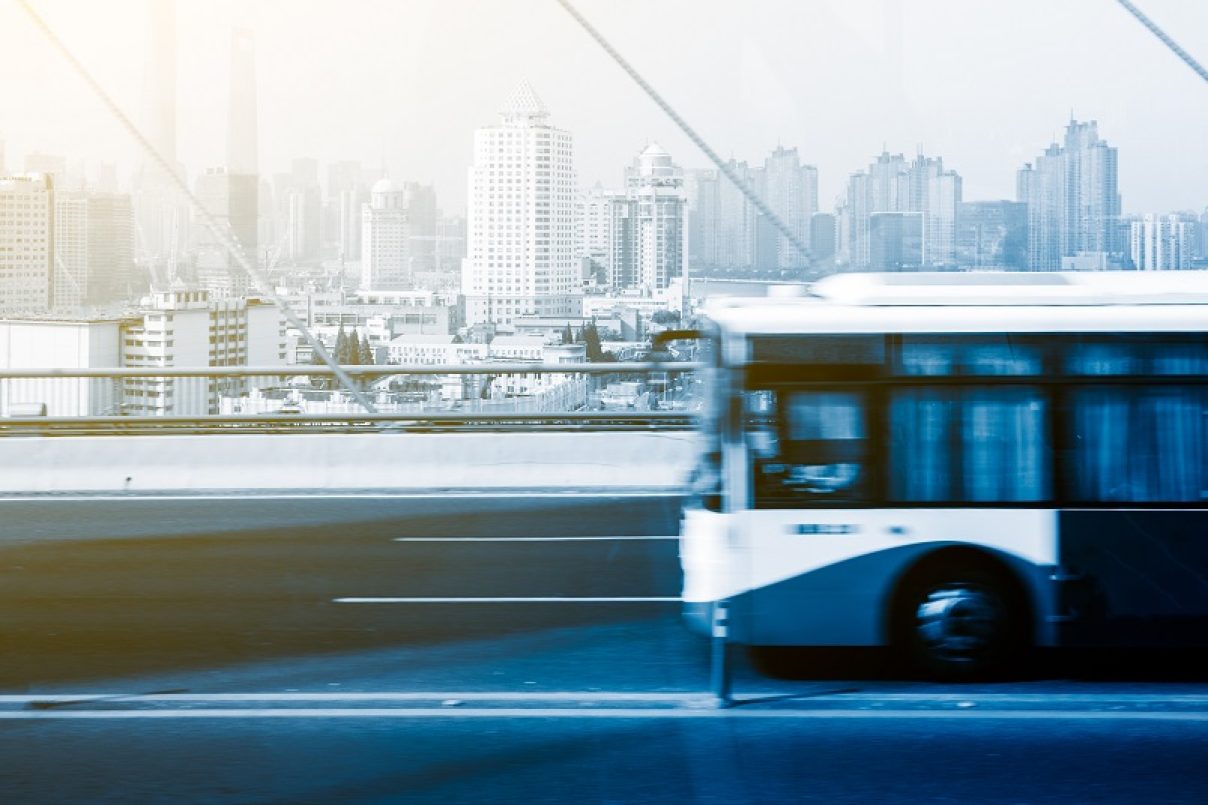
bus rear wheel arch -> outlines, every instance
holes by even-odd
[[[935,678],[954,681],[982,679],[1011,673],[1022,662],[1030,646],[1030,609],[1026,592],[1016,573],[1001,560],[986,552],[966,548],[945,548],[920,560],[901,578],[891,599],[889,617],[891,646],[911,671]]]

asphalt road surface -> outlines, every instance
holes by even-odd
[[[1201,656],[1147,655],[1048,659],[1027,680],[954,687],[896,678],[878,653],[806,654],[801,679],[769,679],[735,656],[736,707],[718,710],[708,692],[708,645],[683,631],[678,619],[677,501],[666,498],[494,497],[325,499],[303,495],[278,498],[6,501],[0,568],[0,797],[4,802],[436,802],[665,803],[826,802],[1201,802],[1208,800],[1208,698]]]

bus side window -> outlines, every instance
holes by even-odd
[[[859,498],[863,487],[866,444],[865,406],[861,394],[846,392],[810,391],[806,392],[785,392],[760,400],[765,412],[762,417],[747,415],[748,442],[755,474],[756,504],[778,500],[792,503],[846,501]],[[773,392],[755,392],[769,396]]]

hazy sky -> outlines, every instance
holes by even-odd
[[[1014,171],[1057,137],[1070,116],[1099,120],[1100,134],[1120,150],[1120,186],[1127,213],[1208,206],[1208,86],[1111,0],[577,0],[577,5],[722,155],[758,161],[778,143],[799,148],[803,158],[819,167],[823,208],[842,190],[848,174],[864,166],[883,148],[910,154],[920,147],[963,175],[966,200],[1014,197]],[[553,0],[178,0],[179,72],[178,150],[191,173],[224,162],[230,28],[235,23],[256,31],[262,169],[283,171],[297,155],[385,164],[394,178],[434,182],[446,210],[462,209],[474,127],[495,122],[497,109],[517,82],[528,78],[551,110],[553,123],[574,133],[580,182],[617,184],[623,167],[650,140],[658,140],[684,167],[704,167],[707,161]],[[0,133],[7,144],[9,171],[20,169],[25,153],[35,150],[132,167],[134,150],[128,138],[11,2],[0,2]],[[137,115],[141,105],[147,3],[167,0],[35,0],[35,6],[124,108]],[[1208,3],[1203,0],[1136,0],[1188,50],[1208,63]]]

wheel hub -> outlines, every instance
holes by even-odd
[[[919,605],[916,612],[916,628],[921,641],[934,656],[944,661],[954,663],[970,663],[978,661],[994,644],[1001,625],[1001,608],[995,598],[989,591],[968,585],[958,585],[933,590]]]

